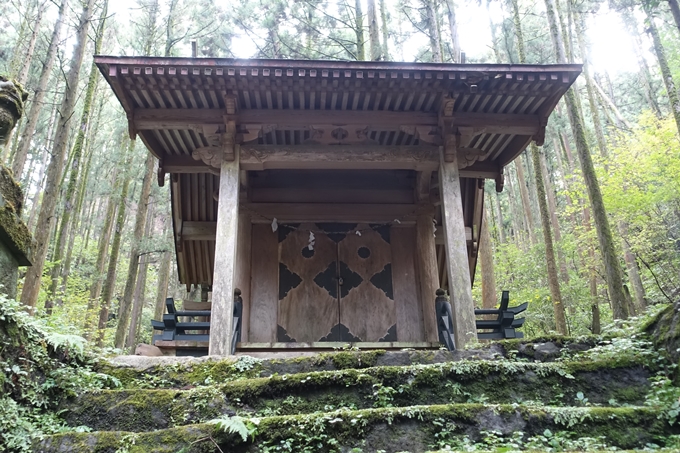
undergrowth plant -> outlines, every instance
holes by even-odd
[[[87,353],[84,346],[85,340],[80,337],[47,331],[27,314],[19,303],[0,294],[0,386],[2,390],[0,397],[0,451],[15,452],[30,451],[32,442],[44,435],[66,431],[88,430],[84,427],[79,428],[67,427],[55,410],[64,398],[77,395],[84,391],[118,387],[120,383],[116,378],[93,371],[92,366],[96,359]]]

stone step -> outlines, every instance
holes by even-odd
[[[220,359],[213,357],[167,357],[120,356],[98,364],[98,371],[114,376],[120,380],[124,388],[167,388],[202,385],[213,382],[223,382],[246,378],[329,370],[358,369],[380,366],[405,366],[454,362],[464,360],[494,360],[503,359],[539,361],[551,361],[562,354],[587,350],[601,342],[600,336],[574,338],[564,337],[540,339],[536,341],[508,340],[491,343],[484,348],[450,352],[445,350],[395,351],[374,350],[370,351],[341,351],[329,353],[306,353],[298,351],[287,353],[244,355],[229,359]]]
[[[409,451],[414,453],[444,448],[448,445],[456,449],[493,437],[505,445],[515,444],[521,449],[530,446],[537,448],[554,446],[554,442],[561,442],[565,450],[592,450],[609,448],[634,449],[643,447],[680,431],[678,426],[673,427],[659,417],[657,409],[644,407],[609,408],[601,407],[563,407],[473,404],[440,405],[329,411],[321,413],[243,419],[233,417],[227,420],[233,432],[228,432],[218,424],[196,424],[142,433],[119,431],[73,432],[49,436],[35,444],[33,451],[44,453],[79,451],[146,453],[183,452],[254,452],[281,447],[280,451],[304,452],[341,451],[374,452],[380,450],[390,453]],[[578,447],[587,444],[593,448]]]
[[[83,425],[95,430],[148,431],[207,421],[226,414],[245,413],[255,416],[274,415],[291,415],[330,411],[342,408],[365,409],[376,407],[402,407],[451,403],[528,404],[576,406],[588,404],[601,405],[641,405],[650,387],[648,370],[640,364],[631,363],[615,366],[608,362],[570,362],[536,363],[501,361],[466,360],[432,365],[390,366],[277,375],[264,378],[247,379],[186,389],[134,389],[101,391],[83,394],[67,403],[63,416],[71,426]]]

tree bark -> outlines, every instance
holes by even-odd
[[[52,152],[52,158],[47,170],[47,178],[36,231],[34,237],[36,246],[34,254],[33,265],[28,269],[25,279],[21,298],[21,302],[33,311],[38,298],[42,273],[49,243],[51,221],[54,215],[59,193],[58,185],[62,175],[72,118],[77,98],[77,89],[79,76],[86,47],[86,41],[94,3],[94,0],[88,0],[82,11],[78,26],[77,39],[68,75],[66,88],[59,112],[57,129]]]
[[[93,131],[98,130],[102,111],[103,101],[99,106],[97,113],[97,119],[95,123],[95,127],[90,129],[86,153],[88,156],[86,164],[80,181],[74,215],[75,221],[70,230],[69,240],[66,254],[62,268],[62,286],[66,289],[71,267],[75,237],[80,223],[82,219],[82,210],[89,178],[93,154],[91,145],[94,137]]]
[[[121,300],[118,312],[118,323],[115,338],[115,348],[123,348],[125,344],[125,338],[131,314],[133,290],[134,291],[139,263],[139,258],[140,244],[143,234],[145,221],[148,208],[148,203],[154,171],[155,158],[151,153],[147,153],[143,183],[137,208],[134,230],[127,276],[123,297]]]
[[[461,63],[461,51],[460,40],[456,18],[455,11],[455,6],[452,0],[446,0],[447,14],[449,29],[451,35],[452,43],[452,63]]]
[[[566,259],[560,245],[562,239],[561,236],[561,229],[557,215],[557,211],[555,195],[550,180],[544,153],[540,154],[542,176],[545,183],[545,187],[548,203],[548,208],[550,215],[550,219],[555,240],[557,252],[557,257],[559,265],[561,280],[566,283],[569,283],[569,277]]]
[[[357,60],[362,61],[366,61],[365,48],[365,44],[363,18],[363,14],[361,0],[355,0],[355,29],[357,52]]]
[[[678,4],[677,0],[668,0],[669,5],[675,22],[677,28],[680,30],[680,7]]]
[[[546,261],[549,287],[553,304],[556,329],[559,334],[566,335],[567,333],[566,317],[559,284],[550,224],[550,216],[547,203],[544,183],[541,171],[536,171],[536,185],[546,254]],[[540,158],[540,153],[538,147],[532,143],[531,148],[532,156],[535,169],[541,169]]]
[[[576,21],[576,28],[579,46],[582,55],[583,63],[583,69],[585,77],[587,93],[593,126],[595,130],[596,140],[601,157],[605,159],[608,157],[607,147],[599,112],[596,101],[595,90],[591,76],[588,60],[588,51],[585,39],[585,29],[583,13],[580,13]]]
[[[528,232],[530,242],[533,246],[536,242],[535,231],[528,190],[524,173],[524,169],[521,156],[520,158],[514,161],[518,179],[519,188],[524,214],[525,222]]]
[[[170,251],[164,251],[162,255],[158,273],[158,281],[156,301],[153,320],[161,320],[164,312],[165,304],[165,299],[167,298],[169,281],[171,268],[172,255]],[[167,237],[170,230],[170,216],[166,216],[163,232],[163,238]]]
[[[652,36],[654,50],[656,54],[668,96],[671,110],[675,120],[678,131],[680,134],[680,101],[669,64],[655,23],[652,8],[648,2],[643,2],[643,8],[647,14],[648,24],[647,32]]]
[[[126,346],[130,349],[130,354],[134,354],[134,350],[138,340],[138,335],[145,298],[147,274],[148,270],[149,256],[145,254],[145,258],[139,258],[144,261],[140,263],[134,295],[134,300],[133,304],[129,330],[126,342]],[[144,237],[150,237],[152,224],[154,213],[154,209],[147,209],[147,214],[145,222],[145,228]]]
[[[638,312],[639,313],[643,312],[647,305],[645,290],[641,278],[636,258],[629,245],[625,237],[628,229],[627,224],[620,222],[619,227],[622,237],[622,245],[624,253],[624,258],[628,271],[629,279],[634,291],[635,297],[635,306]]]
[[[387,11],[385,3],[385,0],[379,0],[380,12],[382,25],[381,29],[383,42],[382,47],[383,61],[390,61],[389,46],[388,44],[389,40],[389,36],[387,18]]]
[[[44,107],[43,102],[46,92],[47,85],[49,81],[60,41],[61,31],[66,18],[66,13],[68,0],[62,0],[59,8],[58,15],[52,34],[36,89],[34,94],[30,111],[26,119],[26,124],[20,138],[19,145],[12,164],[12,172],[16,179],[20,179],[22,174],[28,153],[31,146],[31,140],[34,134],[38,121],[40,113]]]
[[[99,313],[98,326],[97,345],[101,347],[103,343],[110,306],[116,280],[116,271],[121,242],[122,234],[125,224],[126,204],[130,181],[125,173],[121,175],[122,181],[122,187],[117,209],[114,238],[112,243],[106,277],[102,291],[102,295]],[[134,148],[134,142],[130,140],[127,158],[126,169],[128,169],[132,161],[132,151]]]
[[[479,250],[482,275],[481,281],[482,287],[482,308],[487,309],[491,309],[495,308],[497,301],[495,274],[491,238],[489,231],[487,219],[487,211],[483,209],[483,212]]]
[[[502,212],[500,201],[500,195],[496,192],[494,192],[494,203],[496,218],[498,238],[500,244],[504,244],[506,241],[505,234],[503,217]]]
[[[369,29],[370,55],[371,61],[380,61],[382,58],[382,50],[379,37],[379,28],[377,12],[375,2],[375,0],[367,0],[368,7],[367,8],[367,14]]]
[[[51,315],[55,300],[57,296],[58,283],[62,268],[62,260],[66,246],[66,240],[76,197],[76,190],[85,138],[89,123],[92,103],[98,79],[98,71],[94,63],[92,63],[84,100],[78,131],[71,152],[71,165],[68,184],[64,196],[64,204],[54,250],[54,264],[51,270],[51,280],[45,305],[46,314]],[[107,1],[105,1],[100,16],[94,46],[94,54],[99,55],[101,47],[107,13]]]
[[[442,62],[441,41],[438,29],[437,15],[434,0],[422,0],[426,9],[428,32],[432,54],[432,61],[438,63]]]
[[[622,281],[622,270],[617,256],[613,237],[609,223],[587,141],[583,124],[577,109],[576,96],[573,87],[566,92],[565,99],[579,158],[593,213],[601,254],[605,269],[605,274],[611,300],[614,318],[619,319],[625,319],[629,317]],[[554,0],[545,0],[551,35],[559,64],[563,64],[567,62],[563,43],[559,31],[557,17],[554,5]]]
[[[109,196],[107,203],[106,216],[98,246],[98,250],[92,285],[90,287],[85,327],[85,331],[89,332],[92,328],[94,321],[93,317],[96,310],[101,292],[104,279],[104,267],[106,263],[106,258],[116,211],[116,201],[113,196]],[[116,188],[121,181],[117,181],[117,176],[114,172],[113,181]]]
[[[506,183],[508,186],[508,204],[510,211],[510,215],[512,227],[512,235],[521,248],[525,250],[526,248],[523,241],[521,217],[517,212],[517,208],[514,202],[517,199],[513,185],[513,178],[509,171],[506,179]],[[511,168],[509,165],[507,168]]]

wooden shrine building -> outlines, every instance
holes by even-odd
[[[462,65],[365,62],[126,57],[96,56],[95,61],[126,111],[131,138],[138,136],[159,160],[158,181],[162,186],[168,173],[179,278],[186,286],[199,285],[212,291],[210,355],[230,354],[234,289],[241,289],[243,300],[243,330],[239,350],[284,346],[287,341],[312,347],[322,341],[370,343],[389,342],[394,346],[435,346],[437,339],[434,306],[436,288],[448,288],[452,300],[456,346],[460,347],[476,336],[471,286],[475,269],[482,216],[484,179],[494,179],[499,192],[503,187],[503,169],[533,140],[542,146],[549,114],[580,72],[581,65]]]

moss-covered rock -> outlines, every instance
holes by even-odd
[[[209,420],[222,415],[238,412],[254,415],[287,415],[320,412],[344,408],[398,407],[480,401],[489,403],[578,404],[584,403],[606,405],[613,400],[618,404],[641,405],[649,389],[649,371],[641,364],[629,363],[625,366],[613,366],[606,362],[518,363],[505,361],[465,361],[442,364],[382,367],[314,372],[246,379],[183,390],[175,389],[152,390],[138,389],[102,391],[80,395],[65,406],[68,412],[64,415],[72,426],[84,425],[96,430],[109,429],[128,431],[143,431]]]
[[[391,453],[401,451],[420,452],[439,447],[439,442],[457,443],[482,441],[490,428],[500,438],[521,438],[527,440],[545,434],[547,429],[556,435],[598,438],[608,447],[627,448],[639,448],[651,443],[663,446],[664,437],[679,432],[657,417],[656,410],[645,408],[574,408],[468,404],[445,405],[336,411],[307,415],[280,416],[234,420],[230,425],[234,431],[249,428],[252,432],[245,442],[238,434],[221,431],[215,424],[200,424],[150,432],[136,433],[113,432],[71,433],[51,436],[36,444],[33,450],[45,453],[72,451],[114,452],[118,449],[130,452],[197,452],[216,451],[215,444],[223,451],[236,452],[256,452],[268,447],[284,446],[281,451],[312,451],[319,452],[348,451],[352,448],[371,452],[381,450]]]

